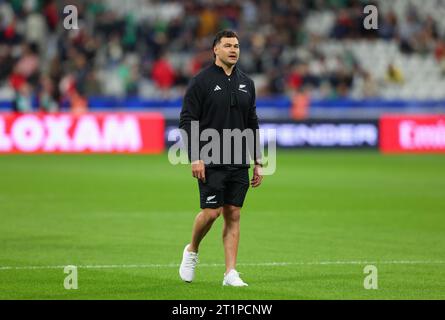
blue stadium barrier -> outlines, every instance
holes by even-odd
[[[328,109],[369,108],[391,109],[403,111],[403,109],[412,108],[445,108],[445,100],[390,100],[375,98],[377,99],[364,99],[360,100],[352,99],[311,100],[311,107]],[[125,108],[131,110],[146,110],[158,108],[176,108],[181,107],[182,101],[182,97],[171,99],[145,99],[138,97],[114,98],[116,97],[92,97],[88,98],[90,110],[108,110]],[[267,97],[257,99],[257,108],[263,108],[289,109],[291,105],[291,100],[285,96]],[[0,111],[7,111],[12,110],[13,104],[12,100],[0,100]],[[33,98],[33,108],[37,108],[37,99]],[[68,105],[66,101],[62,105],[62,109],[68,109]]]

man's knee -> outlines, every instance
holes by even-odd
[[[206,208],[202,210],[204,215],[209,219],[212,221],[216,220],[220,215],[222,210],[222,207],[218,207],[220,208]]]
[[[240,209],[242,208],[231,205],[225,205],[224,208],[224,217],[226,221],[233,222],[238,222],[240,219]]]

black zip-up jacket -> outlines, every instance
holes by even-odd
[[[212,128],[218,131],[221,144],[219,164],[209,159],[203,159],[206,166],[221,166],[250,167],[249,162],[246,158],[246,151],[251,159],[253,154],[259,154],[258,118],[256,112],[255,97],[256,99],[254,82],[235,65],[229,77],[222,68],[213,63],[202,71],[191,80],[183,100],[182,110],[180,116],[179,128],[186,131],[188,139],[187,143],[189,160],[194,161],[199,159],[199,153],[191,151],[191,121],[199,121],[199,133],[208,128]],[[231,147],[231,162],[227,163],[228,158],[224,158],[223,145],[223,129],[238,129],[242,131],[248,128],[253,129],[254,144],[243,143],[242,152],[242,163],[234,163],[233,141]],[[199,152],[209,141],[199,141]],[[194,136],[193,140],[197,143],[198,136]],[[259,155],[254,158],[259,160]],[[210,156],[214,154],[209,152]]]

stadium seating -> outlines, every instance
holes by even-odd
[[[293,95],[301,90],[308,89],[313,101],[320,106],[320,100],[369,99],[398,100],[412,101],[425,100],[445,101],[445,53],[440,56],[436,52],[441,45],[445,48],[445,0],[413,0],[375,1],[379,11],[379,27],[384,26],[386,17],[393,12],[397,20],[394,33],[387,37],[379,34],[380,30],[368,34],[361,31],[358,25],[353,25],[353,34],[336,32],[342,13],[352,22],[363,19],[363,7],[367,1],[299,1],[297,5],[290,2],[258,1],[216,3],[207,8],[197,1],[168,1],[164,2],[140,0],[124,2],[117,0],[103,0],[103,9],[98,9],[95,1],[85,1],[85,7],[80,6],[80,31],[60,29],[62,16],[55,30],[48,30],[47,46],[39,51],[39,70],[34,79],[24,79],[30,82],[35,97],[40,93],[39,78],[48,74],[51,64],[60,66],[57,76],[51,76],[54,88],[54,97],[62,108],[67,104],[66,92],[62,90],[71,77],[75,88],[90,101],[90,107],[95,109],[95,97],[123,99],[135,96],[149,101],[170,99],[175,100],[182,96],[187,83],[197,70],[212,61],[210,46],[214,32],[223,27],[233,28],[239,32],[242,48],[241,65],[255,80],[258,99],[287,96],[290,104]],[[30,36],[26,32],[31,14],[36,21],[46,16],[46,6],[56,1],[34,1],[44,5],[32,7],[28,3],[19,9],[5,2],[0,5],[0,13],[6,23],[0,24],[0,34],[16,65],[22,57],[21,47]],[[160,90],[151,72],[161,52],[167,53],[166,59],[175,72],[175,84],[169,88]],[[9,108],[17,93],[17,88],[12,85],[13,70],[0,78],[0,107]],[[302,77],[302,85],[289,85],[289,74],[300,66],[306,66],[308,74],[296,74]],[[73,66],[71,61],[88,54],[88,45],[96,41],[95,55],[88,58],[84,67]],[[15,32],[20,36],[13,41],[5,41],[13,19],[18,21]],[[134,30],[134,45],[126,43],[125,30]],[[404,48],[404,42],[419,41],[424,47]],[[345,88],[341,75],[342,71],[353,80]],[[388,73],[391,66],[396,77],[391,80]],[[33,37],[39,40],[38,31]],[[405,34],[411,35],[403,40]]]

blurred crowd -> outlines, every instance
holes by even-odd
[[[419,16],[414,9],[407,12],[405,21],[400,21],[392,11],[380,17],[379,30],[364,30],[363,25],[363,6],[371,1],[349,0],[267,0],[227,1],[85,0],[56,1],[52,0],[0,0],[0,99],[13,95],[16,110],[27,111],[36,99],[41,109],[49,112],[57,110],[61,104],[68,104],[76,113],[87,109],[87,97],[100,96],[162,98],[177,97],[182,95],[190,78],[213,60],[211,45],[215,32],[224,28],[236,30],[240,36],[241,54],[240,67],[258,79],[257,86],[258,96],[279,95],[306,92],[322,98],[348,97],[355,81],[360,78],[364,84],[363,96],[378,96],[378,84],[372,82],[369,72],[362,67],[359,60],[350,52],[330,57],[319,50],[317,45],[329,38],[343,41],[358,39],[383,39],[396,41],[404,54],[434,54],[438,62],[445,62],[445,49],[444,34],[440,34],[433,18]],[[306,20],[312,12],[329,11],[334,19],[327,34],[314,34],[307,26]],[[70,18],[71,11],[64,12],[65,5],[73,5],[77,8],[78,18],[77,29],[65,30],[64,20]],[[389,65],[386,77],[387,81],[403,81],[403,74],[394,66]]]

